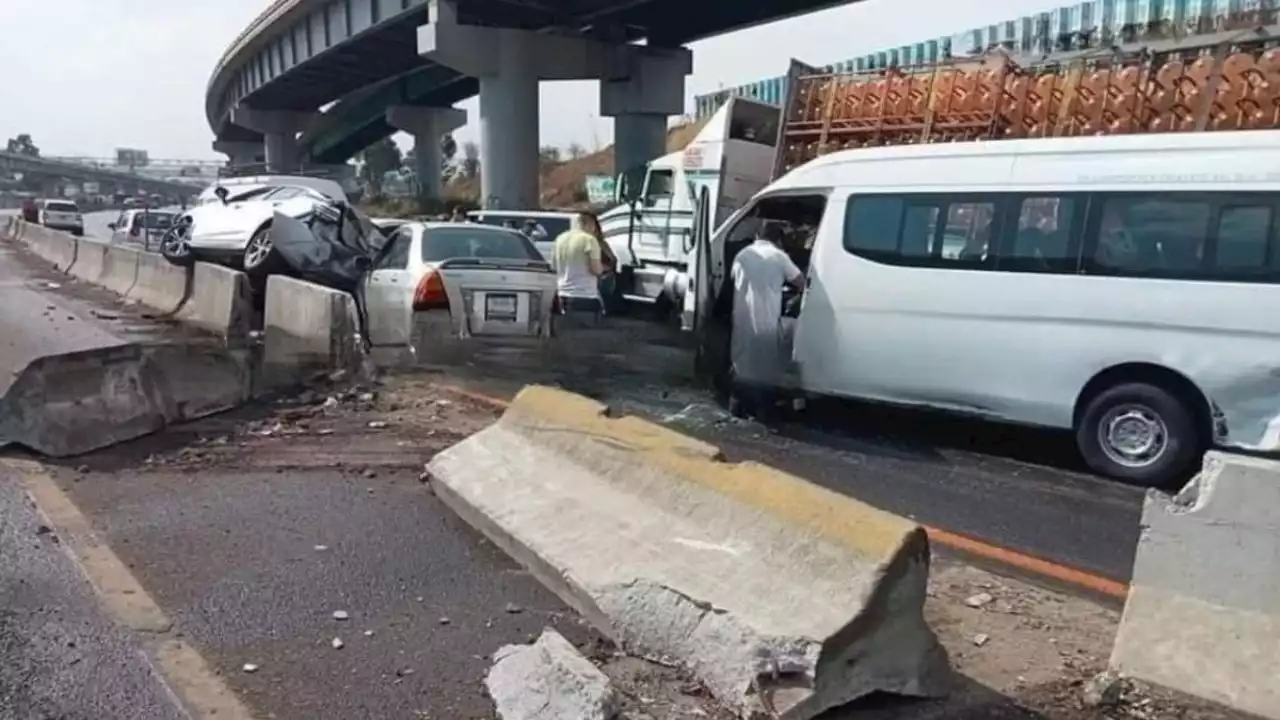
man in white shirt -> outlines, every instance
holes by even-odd
[[[734,389],[731,396],[731,409],[736,414],[745,410],[759,417],[773,406],[771,389],[780,383],[788,360],[783,351],[780,322],[783,309],[783,289],[787,283],[800,289],[803,285],[804,275],[781,247],[782,225],[764,220],[753,242],[738,253],[734,260],[731,273],[734,291],[730,353]]]

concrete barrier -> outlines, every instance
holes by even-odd
[[[106,264],[106,258],[109,247],[107,243],[80,238],[77,241],[77,248],[74,261],[68,269],[69,274],[83,281],[101,285]]]
[[[1211,451],[1206,456],[1202,471],[1174,498],[1152,491],[1146,498],[1132,582],[1111,659],[1112,668],[1123,674],[1190,693],[1265,718],[1280,720],[1280,553],[1280,462]]]
[[[253,376],[246,355],[210,346],[125,344],[118,346],[44,357],[34,360],[19,374],[0,402],[0,445],[16,443],[54,458],[76,455],[152,433],[171,423],[187,421],[238,406],[250,396]]]
[[[188,297],[190,289],[189,285],[190,273],[189,269],[171,264],[160,255],[148,253],[138,253],[136,278],[126,296],[165,313],[175,313]]]
[[[103,287],[122,296],[127,296],[132,289],[138,278],[138,271],[141,253],[136,250],[115,245],[107,245],[103,262],[103,268],[97,282]]]
[[[263,365],[263,383],[267,388],[293,385],[321,372],[340,370],[355,371],[359,369],[362,357],[360,343],[358,318],[354,301],[348,293],[283,276],[271,275],[267,281],[263,322],[264,342]]]
[[[19,238],[37,256],[53,264],[56,269],[66,272],[75,262],[78,245],[77,238],[69,234],[30,223],[24,223]]]
[[[920,526],[760,464],[722,462],[719,449],[634,417],[609,418],[605,407],[587,398],[533,385],[522,391],[500,421],[434,457],[427,467],[435,493],[456,512],[533,572],[541,581],[630,653],[680,662],[718,698],[745,717],[809,718],[875,691],[922,696],[942,695],[949,682],[946,655],[922,617],[929,565],[928,539]]]
[[[229,339],[246,337],[251,329],[253,306],[252,289],[248,278],[243,272],[207,263],[196,263],[192,272],[191,293],[175,315],[179,320]]]

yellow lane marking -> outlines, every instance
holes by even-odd
[[[194,720],[253,720],[253,716],[195,649],[172,635],[172,622],[119,558],[95,533],[89,521],[40,463],[0,458],[0,466],[12,472],[84,574],[98,595],[108,615],[116,622],[140,634],[150,660],[163,679],[183,702],[186,710]]]

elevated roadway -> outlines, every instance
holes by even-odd
[[[666,117],[683,111],[683,75],[690,71],[687,54],[669,53],[667,59],[686,66],[675,84],[667,71],[659,83],[654,77],[652,52],[618,49],[624,44],[644,37],[651,48],[678,49],[689,42],[788,17],[844,4],[850,0],[755,0],[734,4],[691,4],[677,0],[457,0],[451,3],[428,0],[276,0],[237,37],[214,68],[206,93],[206,115],[216,138],[214,147],[240,165],[265,161],[275,169],[343,162],[371,143],[401,128],[424,140],[428,152],[442,132],[457,126],[457,114],[433,115],[421,108],[445,109],[480,92],[489,79],[493,98],[503,95],[497,78],[511,75],[493,62],[519,64],[533,80],[600,79],[618,87],[602,90],[600,113],[615,117],[619,167],[633,167],[661,153]],[[522,157],[508,173],[521,179],[494,177],[499,160],[483,157],[489,193],[503,194],[502,201],[524,201],[529,189],[528,162]],[[509,97],[504,112],[498,108],[505,101],[481,102],[481,146],[503,144],[502,140],[484,143],[486,116],[512,116]],[[471,53],[460,47],[463,37],[485,42]],[[462,26],[436,32],[428,26]],[[659,85],[662,102],[650,97]],[[546,61],[560,49],[559,62]],[[494,129],[494,138],[511,135]],[[678,96],[678,107],[667,100]],[[323,114],[319,108],[335,103]]]
[[[153,178],[120,170],[93,166],[76,162],[4,152],[0,152],[0,172],[14,172],[38,174],[70,180],[108,182],[127,190],[168,195],[190,195],[200,187],[200,181],[192,183]]]

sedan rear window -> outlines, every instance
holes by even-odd
[[[429,229],[424,232],[422,244],[423,262],[434,263],[457,258],[504,259],[513,260],[543,260],[541,255],[529,239],[517,232],[477,228],[461,225],[454,227]]]
[[[78,206],[75,204],[67,202],[50,201],[45,204],[46,211],[69,213],[79,213]]]

